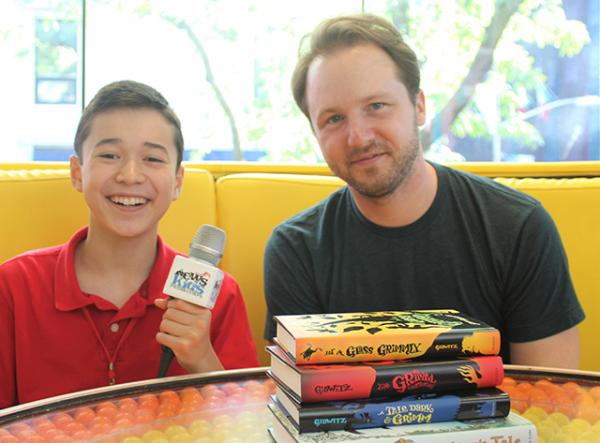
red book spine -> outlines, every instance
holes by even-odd
[[[302,402],[312,402],[393,396],[429,392],[446,392],[456,390],[465,391],[497,386],[502,383],[504,375],[502,360],[499,356],[482,356],[446,361],[416,362],[384,362],[348,365],[318,365],[302,367]]]

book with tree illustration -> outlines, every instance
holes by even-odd
[[[500,335],[499,331],[483,322],[454,310],[413,310],[409,311],[388,311],[274,316],[278,326],[275,342],[282,347],[296,364],[313,364],[370,361],[419,359],[436,360],[475,355],[497,355],[500,350]]]
[[[271,368],[267,373],[279,383],[285,384],[299,402],[311,402],[392,396],[424,392],[445,392],[453,390],[460,390],[464,391],[500,385],[503,381],[504,371],[502,360],[499,356],[488,356],[466,357],[440,361],[396,361],[364,362],[324,365],[296,365],[279,346],[268,346],[267,350],[271,355]]]

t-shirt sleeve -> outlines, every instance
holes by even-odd
[[[15,341],[14,318],[14,306],[12,302],[10,286],[7,279],[8,265],[5,264],[0,267],[0,372],[0,409],[2,409],[17,404],[15,365]]]
[[[249,324],[246,307],[238,283],[226,272],[223,283],[218,299],[212,312],[211,329],[211,341],[214,349],[221,363],[225,369],[235,369],[259,366],[255,343],[253,339]]]
[[[583,310],[577,298],[569,272],[567,257],[558,231],[551,217],[542,206],[538,204],[524,223],[514,249],[505,292],[504,316],[506,323],[507,339],[511,342],[523,342],[535,340],[555,335],[580,323],[585,317]]]
[[[271,340],[276,334],[276,324],[272,316],[279,315],[318,313],[325,312],[318,299],[315,280],[312,269],[312,259],[306,245],[301,240],[290,233],[285,226],[277,228],[270,237],[265,250],[264,267],[264,279],[267,310],[264,333],[264,339]]]

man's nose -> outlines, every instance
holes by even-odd
[[[372,142],[373,138],[373,131],[368,121],[362,117],[356,117],[352,118],[349,118],[347,128],[348,132],[347,137],[347,143],[349,147],[356,148],[365,146]]]

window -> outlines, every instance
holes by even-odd
[[[72,104],[76,103],[77,75],[77,64],[78,60],[77,49],[77,23],[72,21],[38,18],[36,22],[36,28],[35,71],[36,75],[35,86],[35,103]]]
[[[185,159],[220,159],[281,162],[322,162],[321,153],[306,120],[294,104],[289,86],[300,38],[324,18],[343,13],[369,12],[382,15],[394,22],[417,53],[422,67],[422,86],[427,98],[428,122],[421,132],[426,155],[436,160],[518,161],[600,160],[600,2],[584,0],[511,1],[435,0],[306,0],[296,3],[277,0],[148,0],[141,2],[120,2],[108,0],[10,0],[0,5],[0,63],[5,71],[0,91],[9,100],[0,117],[16,123],[7,129],[8,145],[16,148],[0,152],[0,160],[13,161],[52,157],[54,150],[39,147],[70,147],[81,109],[103,84],[127,77],[153,85],[166,96],[181,119],[186,143]]]

